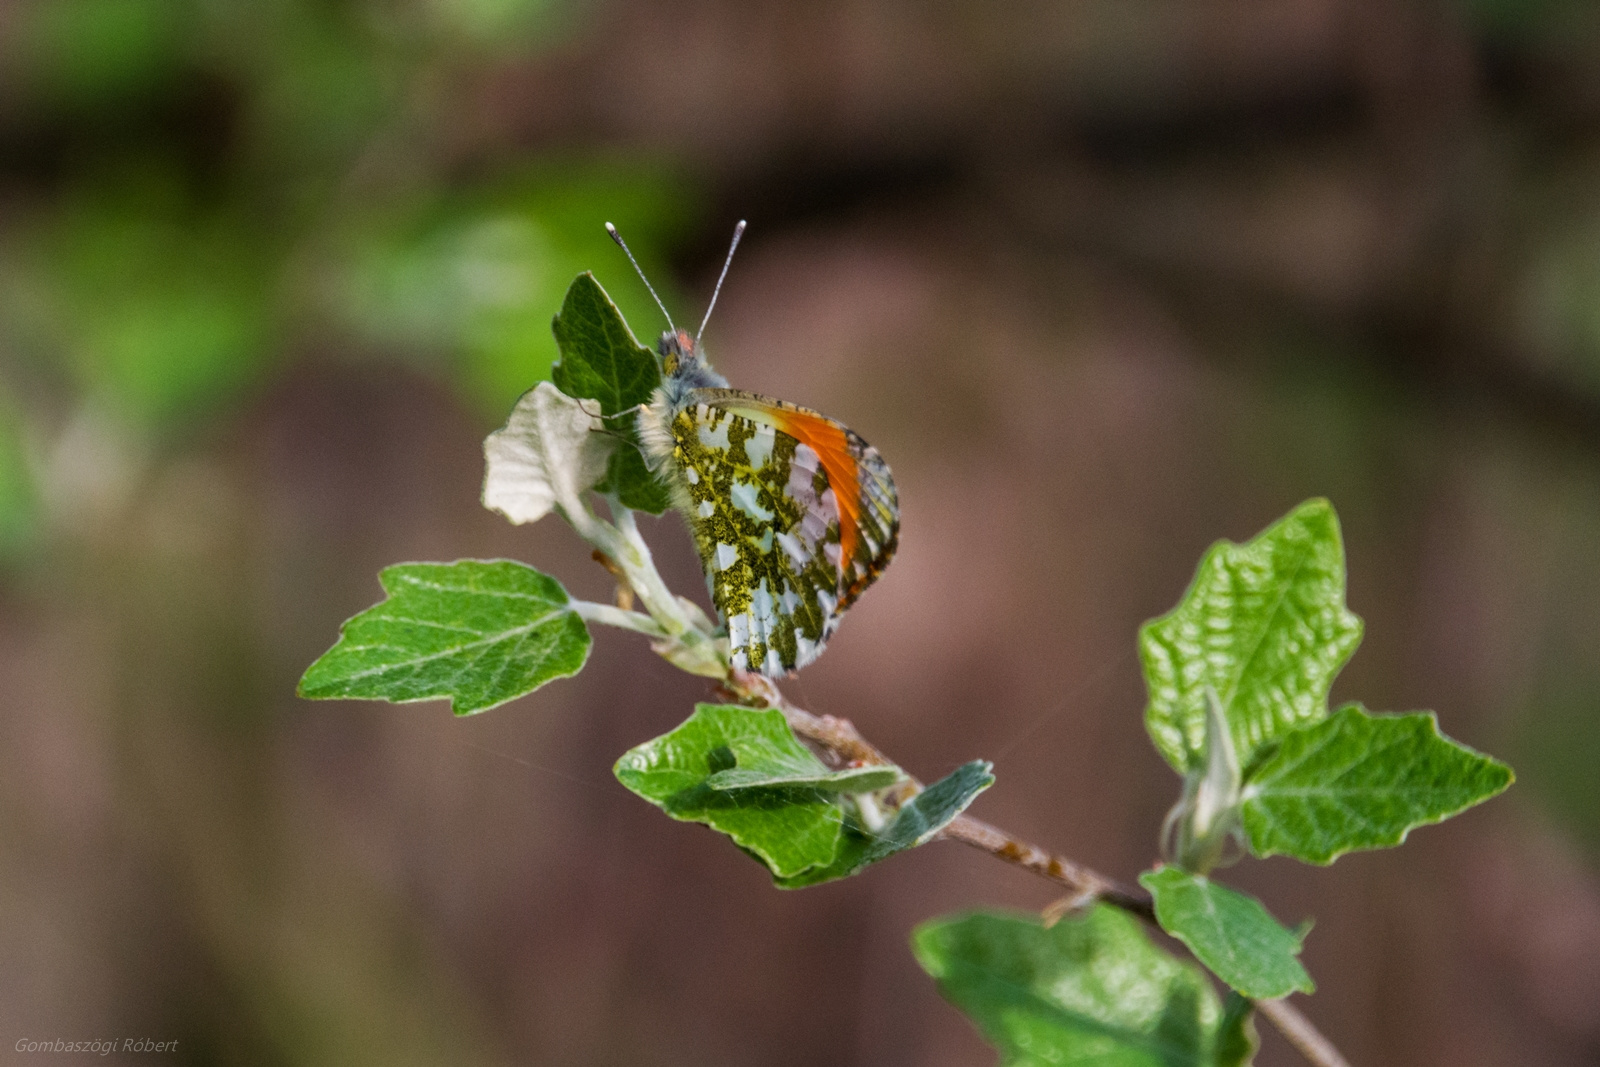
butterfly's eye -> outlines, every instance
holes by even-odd
[[[676,375],[683,364],[693,361],[693,342],[683,333],[674,333],[669,331],[663,334],[659,346],[662,359],[662,372],[668,376]]]

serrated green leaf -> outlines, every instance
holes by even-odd
[[[554,679],[575,674],[585,663],[591,642],[587,628],[571,608],[566,592],[556,580],[517,562],[464,560],[451,563],[411,563],[387,567],[378,576],[388,599],[345,622],[338,642],[305,672],[297,692],[309,699],[379,699],[405,703],[448,696],[457,715],[485,710],[525,694]]]
[[[1220,541],[1207,552],[1188,591],[1173,612],[1145,624],[1140,631],[1141,656],[1149,695],[1145,724],[1158,750],[1180,774],[1204,767],[1205,689],[1210,686],[1219,695],[1241,765],[1247,774],[1264,748],[1290,730],[1326,718],[1328,688],[1361,639],[1362,621],[1345,607],[1345,563],[1337,518],[1329,502],[1317,498],[1305,503],[1244,546]]]
[[[1250,779],[1243,792],[1243,824],[1251,851],[1258,856],[1286,854],[1310,863],[1327,864],[1348,851],[1397,846],[1413,827],[1439,822],[1505,790],[1515,778],[1510,767],[1441,735],[1433,713],[1374,716],[1352,703],[1324,722],[1289,734]]]
[[[1169,865],[1140,875],[1140,883],[1152,893],[1157,920],[1164,930],[1185,943],[1197,958],[1232,988],[1253,999],[1277,998],[1296,990],[1311,993],[1315,984],[1298,960],[1303,934],[1292,932],[1277,922],[1259,901],[1206,878]]]
[[[1133,918],[1109,906],[1099,904],[1081,918],[1062,921],[1045,930],[1036,918],[983,913],[925,923],[914,932],[911,945],[920,965],[937,980],[941,993],[965,1012],[999,1050],[1006,1067],[1236,1067],[1246,1062],[1247,1013],[1237,1012],[1226,1020],[1210,983],[1200,971],[1153,946]]]
[[[831,779],[829,770],[793,736],[780,710],[700,704],[691,717],[673,731],[624,753],[613,771],[624,786],[676,819],[703,823],[731,837],[735,843],[765,863],[775,878],[791,876],[832,862],[839,848],[844,813],[820,784]],[[725,777],[741,769],[753,772],[749,778]],[[753,779],[764,772],[769,777],[764,787]],[[711,784],[720,775],[724,788]]]
[[[660,370],[653,352],[638,342],[609,296],[588,271],[575,277],[551,326],[562,357],[552,370],[553,383],[570,396],[598,399],[605,415],[613,415],[648,401],[660,382]]]
[[[562,357],[552,370],[553,383],[569,396],[599,400],[604,416],[614,416],[648,402],[661,380],[656,355],[637,341],[615,305],[591,274],[586,272],[575,278],[551,327]],[[635,447],[618,449],[611,458],[601,490],[614,493],[629,508],[660,514],[671,504],[664,485],[648,470],[637,448],[635,421],[631,415],[609,420],[609,425]]]
[[[856,817],[848,818],[837,856],[831,864],[776,881],[781,888],[800,888],[846,877],[899,852],[924,844],[965,810],[977,795],[994,783],[992,764],[982,760],[970,762],[921,791],[901,806],[890,821],[876,832],[867,831]]]

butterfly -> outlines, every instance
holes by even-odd
[[[637,416],[638,437],[647,461],[668,486],[674,503],[691,528],[716,609],[726,628],[734,667],[778,678],[807,665],[821,653],[844,613],[887,567],[898,545],[899,512],[897,491],[888,465],[874,448],[843,424],[811,409],[734,388],[706,362],[695,337],[672,327],[659,340],[662,383]],[[728,268],[726,262],[701,327],[702,333]],[[729,264],[746,224],[740,221],[728,254]],[[608,222],[607,230],[626,253],[628,249]]]

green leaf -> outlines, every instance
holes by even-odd
[[[691,717],[673,731],[624,753],[613,771],[624,786],[676,819],[703,823],[731,837],[735,843],[765,863],[775,878],[788,877],[831,862],[838,850],[843,823],[843,810],[830,799],[830,772],[791,732],[780,710],[700,704]],[[733,776],[720,778],[720,788],[711,781],[741,769],[768,776],[765,783]]]
[[[412,563],[387,567],[379,576],[388,599],[345,622],[338,642],[305,672],[297,692],[310,699],[353,698],[409,702],[449,696],[456,715],[482,711],[525,694],[554,679],[575,674],[585,663],[591,642],[586,626],[571,608],[567,593],[556,580],[517,562],[464,560],[451,563]]]
[[[1238,1008],[1225,1018],[1212,986],[1200,970],[1153,946],[1133,918],[1109,906],[1099,904],[1081,918],[1062,921],[1045,930],[1036,918],[980,913],[932,921],[915,930],[911,946],[921,966],[938,981],[941,993],[963,1010],[1000,1050],[1004,1065],[1068,1067],[1235,1067],[1248,1062],[1251,1040],[1247,1012]]]
[[[1515,778],[1510,767],[1439,734],[1433,713],[1373,716],[1353,703],[1319,724],[1290,734],[1251,777],[1243,792],[1243,823],[1251,851],[1258,856],[1286,854],[1311,863],[1328,864],[1347,851],[1397,846],[1413,827],[1439,822],[1505,790]]]
[[[562,357],[552,370],[552,382],[571,397],[598,399],[604,416],[614,416],[648,402],[662,379],[655,355],[637,341],[612,300],[587,271],[575,278],[551,327]],[[648,470],[637,447],[636,420],[630,415],[608,421],[611,428],[636,446],[619,449],[612,455],[601,491],[615,492],[626,506],[659,515],[671,504],[665,486]]]
[[[553,383],[570,396],[597,399],[605,415],[614,415],[636,405],[647,403],[660,382],[659,366],[653,353],[636,339],[609,296],[589,272],[583,272],[573,281],[551,326],[562,357],[552,370]]]
[[[1188,591],[1173,612],[1145,624],[1140,631],[1141,656],[1149,695],[1145,724],[1159,752],[1182,774],[1205,766],[1205,690],[1211,686],[1220,698],[1240,762],[1247,776],[1259,756],[1284,733],[1327,717],[1327,694],[1333,679],[1360,641],[1362,622],[1345,607],[1345,564],[1337,519],[1329,502],[1318,499],[1303,504],[1246,545],[1220,542],[1208,550]]]
[[[633,509],[659,515],[671,507],[671,498],[665,485],[649,470],[639,449],[631,445],[617,448],[610,456],[605,479],[596,487],[597,491],[615,493],[624,505]],[[635,437],[631,421],[624,435],[631,443]]]
[[[800,888],[846,877],[899,852],[924,844],[965,810],[977,795],[993,784],[992,765],[982,760],[969,762],[906,801],[887,824],[875,832],[866,831],[858,818],[848,818],[836,859],[830,864],[778,881],[781,888]]]
[[[1218,1030],[1215,1045],[1215,1061],[1218,1067],[1249,1067],[1259,1046],[1259,1038],[1254,1025],[1254,1002],[1229,989],[1224,1004],[1224,1014]]]
[[[1257,899],[1169,865],[1140,875],[1140,883],[1153,894],[1157,920],[1163,929],[1186,944],[1196,957],[1232,988],[1253,999],[1278,998],[1295,990],[1310,993],[1316,986],[1296,957],[1300,954],[1303,933],[1292,932],[1277,922]]]

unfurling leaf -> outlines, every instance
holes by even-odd
[[[1196,873],[1206,874],[1221,861],[1228,839],[1238,836],[1238,809],[1242,779],[1228,724],[1215,691],[1208,687],[1205,691],[1206,720],[1205,769],[1186,772],[1182,797],[1168,816],[1167,823],[1174,832],[1169,842],[1167,831],[1163,829],[1163,852],[1172,856],[1179,866]]]
[[[1109,906],[1097,905],[1081,918],[1065,920],[1045,929],[1036,918],[980,913],[923,924],[912,936],[913,950],[922,968],[935,978],[943,995],[961,1008],[1000,1051],[1003,1063],[1015,1067],[1050,1064],[1054,1067],[1245,1067],[1255,1050],[1249,1007],[1232,997],[1225,1011],[1204,974],[1153,946],[1133,918]]]
[[[665,486],[649,471],[637,446],[635,408],[649,402],[661,379],[655,354],[637,341],[616,306],[591,274],[585,272],[577,277],[567,291],[561,310],[551,325],[562,357],[552,370],[552,381],[568,396],[598,400],[608,428],[626,442],[611,455],[605,480],[598,488],[617,494],[623,505],[660,515],[670,504]]]
[[[1170,866],[1140,875],[1140,881],[1153,895],[1157,920],[1164,930],[1185,943],[1197,958],[1232,988],[1253,999],[1277,998],[1296,990],[1311,993],[1316,986],[1297,958],[1304,934],[1289,931],[1277,922],[1259,901],[1201,876]]]
[[[1243,792],[1243,823],[1250,850],[1257,855],[1287,854],[1310,863],[1327,864],[1345,852],[1398,845],[1413,827],[1436,823],[1504,791],[1515,779],[1510,767],[1439,734],[1434,714],[1369,715],[1358,705],[1347,705],[1330,719],[1286,736],[1278,748],[1251,777]]]
[[[346,621],[336,644],[307,670],[298,687],[299,696],[315,699],[348,698],[408,702],[449,697],[456,715],[481,711],[521,696],[556,678],[573,675],[584,665],[591,642],[585,623],[574,613],[565,590],[552,578],[514,561],[462,561],[451,563],[412,563],[387,567],[378,576],[388,599]]]
[[[482,498],[484,506],[519,524],[538,521],[563,501],[573,501],[601,480],[617,440],[601,431],[601,421],[574,399],[547,382],[541,382],[518,401],[505,427],[489,435],[484,442],[486,469]]]
[[[831,864],[777,881],[781,888],[800,888],[846,877],[895,854],[925,843],[963,812],[978,795],[994,783],[991,764],[982,760],[969,762],[904,802],[885,825],[874,831],[863,826],[859,817],[848,817],[837,856]]]
[[[1158,750],[1181,775],[1205,765],[1205,691],[1213,688],[1221,700],[1240,764],[1247,777],[1264,748],[1291,730],[1326,718],[1330,683],[1359,643],[1363,625],[1345,606],[1345,563],[1337,518],[1326,500],[1310,500],[1245,545],[1220,542],[1208,550],[1188,591],[1173,612],[1145,624],[1140,633],[1141,654],[1149,696],[1145,723]]]

